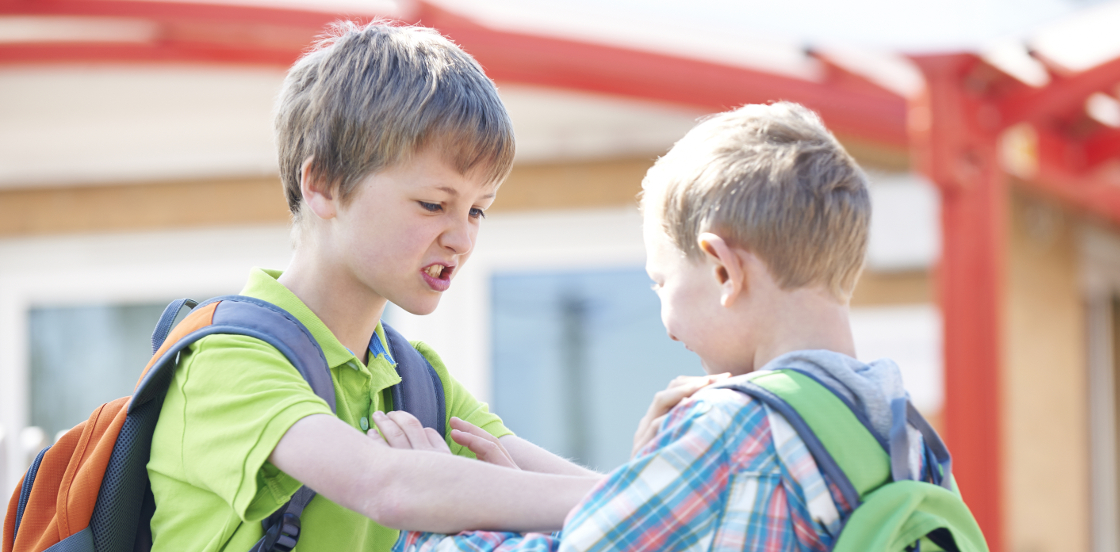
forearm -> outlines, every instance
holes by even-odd
[[[513,435],[508,435],[498,439],[521,469],[534,472],[601,479],[604,475],[584,467],[552,453],[528,441]]]
[[[373,441],[332,416],[320,415],[306,417],[293,425],[278,444],[269,460],[279,468],[332,501],[363,514],[383,525],[400,529],[452,533],[469,529],[495,529],[515,531],[548,531],[560,528],[568,512],[598,480],[594,478],[553,475],[512,470],[454,456],[423,451],[400,450],[377,446]]]
[[[394,528],[449,533],[472,529],[516,531],[550,531],[560,529],[568,513],[597,482],[597,478],[576,477],[512,470],[449,455],[418,451],[394,451],[396,458],[387,463],[392,468],[376,471],[391,473],[389,477],[369,482],[364,490],[354,489],[360,499],[364,496],[368,505],[375,513],[377,522]]]

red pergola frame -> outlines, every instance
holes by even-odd
[[[827,74],[823,83],[698,60],[563,39],[497,30],[422,1],[407,21],[439,29],[473,55],[496,81],[580,90],[696,106],[708,110],[723,110],[746,103],[785,99],[813,106],[833,129],[840,134],[904,150],[908,141],[903,121],[907,105],[903,98],[822,58]],[[143,43],[58,43],[0,44],[0,64],[77,62],[162,62],[247,64],[289,66],[328,24],[348,14],[313,11],[175,2],[112,0],[0,0],[0,16],[75,16],[140,19],[157,25],[156,40]],[[364,14],[356,19],[367,20],[373,17]]]
[[[1000,411],[1001,321],[1006,244],[1008,178],[999,162],[999,138],[1013,125],[1028,124],[1037,138],[1035,171],[1018,181],[1076,208],[1120,223],[1120,170],[1114,157],[1120,152],[1120,132],[1089,120],[1084,113],[1085,99],[1094,92],[1111,92],[1120,80],[1120,58],[1079,73],[1052,70],[1051,83],[1038,89],[1022,84],[970,53],[912,57],[927,78],[926,92],[910,101],[819,57],[826,69],[823,81],[816,82],[682,57],[495,29],[421,1],[408,20],[439,29],[475,56],[494,80],[610,94],[689,105],[715,111],[747,103],[785,99],[813,107],[837,134],[900,150],[909,148],[914,164],[934,181],[941,191],[943,250],[937,277],[945,331],[945,433],[955,457],[954,473],[994,552],[1003,550]],[[52,43],[0,44],[0,65],[85,62],[206,63],[288,66],[329,23],[347,15],[318,11],[189,3],[115,0],[0,0],[0,16],[78,16],[141,19],[157,26],[156,39],[142,43]]]

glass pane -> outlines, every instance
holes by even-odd
[[[31,366],[31,425],[41,427],[52,440],[56,432],[67,429],[88,418],[91,412],[102,403],[131,394],[139,376],[151,356],[151,333],[166,303],[150,304],[31,308],[29,315]]]
[[[702,375],[699,358],[668,338],[660,320],[660,305],[642,268],[632,269],[606,271],[496,274],[492,280],[492,302],[494,409],[517,434],[554,452],[600,470],[609,470],[628,460],[634,431],[655,392],[664,388],[672,378],[682,374]]]

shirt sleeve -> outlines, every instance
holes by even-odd
[[[268,463],[268,458],[281,438],[296,421],[312,414],[333,415],[329,406],[311,390],[310,386],[279,351],[262,341],[237,335],[215,335],[204,338],[192,346],[191,353],[185,355],[173,381],[159,422],[168,425],[164,429],[179,433],[181,444],[179,451],[182,473],[188,483],[218,495],[244,520],[259,520],[285,503],[300,486],[298,481]]]
[[[396,552],[449,552],[453,551],[476,552],[553,552],[558,550],[560,542],[555,536],[536,533],[523,534],[506,532],[471,531],[452,536],[440,534],[415,532],[402,532],[400,538],[392,550]]]

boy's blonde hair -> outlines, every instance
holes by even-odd
[[[773,277],[784,290],[823,284],[837,299],[849,300],[865,258],[871,209],[865,174],[825,127],[816,114],[799,104],[781,102],[768,105],[749,105],[708,118],[693,129],[650,169],[643,181],[642,207],[646,216],[658,216],[669,239],[689,258],[696,261],[703,256],[697,240],[701,232],[714,232],[739,247],[752,251],[767,263]]]
[[[300,169],[305,160],[312,158],[310,170],[315,177],[327,179],[345,203],[359,181],[373,172],[392,167],[427,147],[441,148],[448,163],[462,174],[476,172],[491,183],[501,183],[512,166],[515,144],[511,122],[493,84],[474,59],[433,29],[376,21],[364,26],[347,21],[334,23],[327,34],[289,70],[276,106],[275,125],[281,175],[293,220],[300,221]]]

